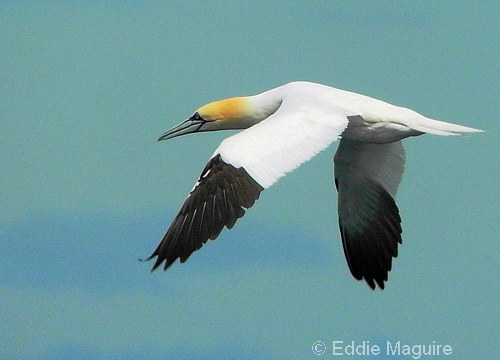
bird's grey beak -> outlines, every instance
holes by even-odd
[[[201,118],[197,119],[193,118],[190,118],[186,120],[170,129],[158,138],[158,141],[166,140],[171,139],[175,137],[183,135],[200,131],[201,127],[207,122]]]

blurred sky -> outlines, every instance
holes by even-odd
[[[321,339],[327,346],[326,358],[332,357],[332,341],[366,341],[384,346],[386,341],[414,344],[451,344],[454,358],[491,358],[498,354],[499,307],[498,302],[499,175],[498,116],[499,94],[499,2],[487,1],[352,1],[60,2],[1,2],[0,7],[0,248],[0,358],[5,359],[313,359],[312,344]],[[487,130],[485,134],[447,138],[430,135],[406,140],[407,168],[398,197],[405,237],[385,291],[373,291],[350,276],[339,237],[332,169],[333,146],[270,188],[232,231],[225,231],[182,265],[150,274],[151,263],[138,262],[154,249],[215,147],[231,132],[199,134],[157,144],[157,137],[205,103],[220,98],[257,93],[293,80],[309,80],[357,92],[417,110],[427,116]]]

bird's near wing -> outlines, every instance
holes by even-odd
[[[346,114],[336,108],[294,108],[293,104],[288,104],[284,101],[278,111],[265,120],[224,140],[211,158],[191,192],[156,249],[148,259],[157,258],[152,270],[157,269],[165,260],[164,269],[168,268],[178,257],[182,263],[195,251],[202,247],[210,239],[215,239],[224,227],[232,228],[238,218],[244,215],[244,208],[250,208],[259,197],[261,191],[270,186],[280,178],[314,156],[338,139],[348,122]]]
[[[258,198],[263,188],[254,180],[242,168],[238,169],[224,162],[219,155],[214,155],[207,164],[194,188],[188,196],[162,240],[148,260],[156,256],[158,256],[152,270],[156,269],[165,260],[164,269],[167,269],[178,257],[182,263],[195,251],[202,247],[210,239],[215,239],[224,227],[232,228],[238,218],[242,217],[245,212],[243,208],[250,208]]]
[[[338,192],[338,206],[339,224],[345,255],[352,275],[359,280],[364,279],[373,290],[376,284],[383,289],[392,265],[392,258],[398,255],[398,243],[402,243],[401,235],[402,231],[401,220],[397,206],[394,199],[404,170],[405,155],[401,141],[384,144],[362,143],[343,138],[340,143],[334,158],[335,170],[335,182]]]

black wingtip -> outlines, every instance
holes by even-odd
[[[370,290],[374,291],[379,290],[384,290],[385,288],[385,282],[388,280],[386,279],[369,278],[363,276],[354,278],[359,281],[365,281]]]
[[[157,270],[164,262],[163,269],[167,270],[178,258],[181,264],[186,261],[192,253],[199,249],[209,240],[216,239],[224,227],[232,228],[238,219],[245,215],[245,210],[251,207],[264,189],[242,168],[236,168],[230,164],[224,162],[218,153],[207,164],[201,174],[196,186],[190,193],[154,252],[147,260],[157,257],[151,271]]]
[[[146,258],[138,258],[138,261],[142,263],[143,262],[148,262],[158,255],[155,253],[153,253],[153,254]],[[152,272],[156,270],[161,264],[163,261],[158,257],[154,265],[152,266],[151,271]]]
[[[157,257],[155,262],[152,267],[150,271],[153,272],[159,268],[160,268],[164,262],[163,269],[165,271],[175,262],[175,258],[174,260],[170,260],[167,258],[162,257],[158,254],[156,252],[144,260],[140,260],[144,262],[149,261],[156,257]]]
[[[365,281],[369,287],[370,289],[374,291],[376,288],[376,284],[372,278],[366,278],[366,277],[362,280],[366,280]],[[377,283],[378,285],[378,280]]]
[[[398,254],[398,244],[402,244],[402,236],[401,219],[399,215],[399,211],[394,200],[390,194],[378,185],[374,184],[378,191],[374,192],[378,195],[377,203],[379,208],[383,210],[367,221],[364,231],[358,232],[345,228],[342,223],[342,219],[339,218],[339,225],[344,251],[348,265],[352,275],[358,280],[364,280],[372,290],[380,289],[384,290],[385,284],[388,280],[388,274],[392,268],[392,259],[396,258]]]
[[[155,262],[150,271],[153,272],[162,264],[163,260],[164,259],[160,259],[160,257],[158,257]],[[152,259],[154,256],[158,256],[156,255],[152,255],[148,260]]]

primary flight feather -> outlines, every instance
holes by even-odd
[[[334,159],[334,176],[338,197],[338,211],[340,232],[345,256],[352,275],[359,280],[364,279],[373,290],[378,285],[382,290],[392,266],[392,258],[397,257],[402,232],[401,221],[395,198],[404,169],[405,158],[401,139],[428,133],[439,135],[457,135],[476,132],[480,130],[426,118],[414,111],[362,95],[310,82],[292,82],[257,95],[215,101],[202,107],[186,120],[163,134],[158,140],[165,140],[190,133],[229,129],[246,129],[223,141],[215,151],[160,243],[148,259],[157,258],[152,270],[162,265],[166,269],[178,259],[183,262],[210,239],[216,239],[224,227],[231,228],[258,199],[262,191],[334,142],[340,140]]]

